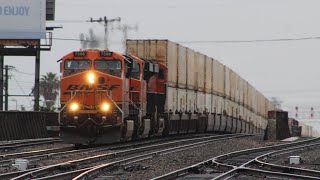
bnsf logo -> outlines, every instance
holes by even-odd
[[[96,86],[82,85],[74,85],[72,84],[68,86],[66,90],[67,91],[68,91],[85,90],[83,91],[88,90],[112,90],[117,88],[121,86],[119,85],[111,85],[110,87],[107,85],[99,85],[95,87]]]

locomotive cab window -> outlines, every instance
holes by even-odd
[[[122,65],[120,60],[96,60],[95,59],[94,64],[95,69],[101,72],[109,74],[113,76],[120,77],[121,77],[122,71]]]
[[[131,74],[131,77],[135,79],[140,80],[140,66],[134,59],[133,64],[133,66]]]
[[[69,76],[75,74],[91,69],[91,62],[92,61],[83,59],[84,60],[66,60],[64,64],[64,71],[63,75],[65,76]]]

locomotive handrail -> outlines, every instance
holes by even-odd
[[[134,108],[138,110],[139,110],[140,114],[142,111],[133,101],[129,99],[130,104],[133,105]]]
[[[61,112],[66,108],[69,103],[73,100],[77,93],[77,91],[75,91],[74,95],[71,91],[71,97],[69,101],[61,108],[58,114],[58,122],[60,126],[61,118]]]
[[[78,91],[79,93],[79,90],[75,91],[74,90],[74,95],[72,91],[71,93],[71,97],[69,101],[62,107],[58,114],[58,122],[60,125],[61,120],[61,116],[60,116],[62,111],[66,108],[69,103],[74,99],[77,94]],[[116,104],[108,93],[108,91],[104,91],[108,97],[117,108],[121,113],[123,118],[124,113],[123,115],[123,110]]]
[[[139,111],[139,122],[141,123],[142,114],[142,110],[135,104],[134,103],[131,99],[129,99],[129,103],[132,104],[133,107]]]
[[[123,112],[121,108],[116,104],[106,90],[106,94],[108,97],[112,102],[118,109],[122,114],[122,118],[123,116]]]

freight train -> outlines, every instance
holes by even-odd
[[[217,131],[233,133],[262,133],[267,125],[267,112],[274,109],[272,103],[232,70],[212,58],[168,40],[127,40],[127,55],[109,51],[91,49],[72,52],[63,57],[61,63],[61,110],[59,114],[60,136],[67,142],[78,144],[96,144],[116,142],[149,137],[176,134]]]

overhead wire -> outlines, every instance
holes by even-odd
[[[267,39],[263,39],[245,40],[211,40],[193,41],[179,41],[179,43],[185,43],[183,44],[194,43],[247,43],[264,42],[274,42],[291,41],[297,41],[312,40],[316,40],[320,39],[320,36],[315,36],[313,37],[308,37],[290,38],[285,38]]]
[[[211,43],[250,43],[269,42],[281,42],[294,41],[298,41],[315,40],[319,40],[320,38],[320,36],[314,36],[312,37],[307,37],[289,38],[284,38],[266,39],[262,39],[244,40],[206,40],[188,41],[177,41],[177,43],[186,44],[192,44]],[[95,41],[87,40],[83,40],[75,38],[68,38],[54,37],[56,38],[51,38],[55,40],[74,41],[82,41],[89,42],[93,42]]]
[[[274,93],[291,93],[289,94],[294,93],[309,93],[311,92],[316,93],[320,93],[320,89],[290,89],[286,90],[277,90],[263,91],[261,92],[269,94]]]
[[[20,84],[17,80],[13,75],[11,72],[11,76],[17,84],[24,96],[25,95],[26,95],[25,91],[23,89]]]
[[[31,73],[28,73],[20,71],[15,68],[14,71],[21,74],[32,76],[36,75],[35,74]]]
[[[80,20],[56,20],[51,23],[90,23],[88,21]]]

